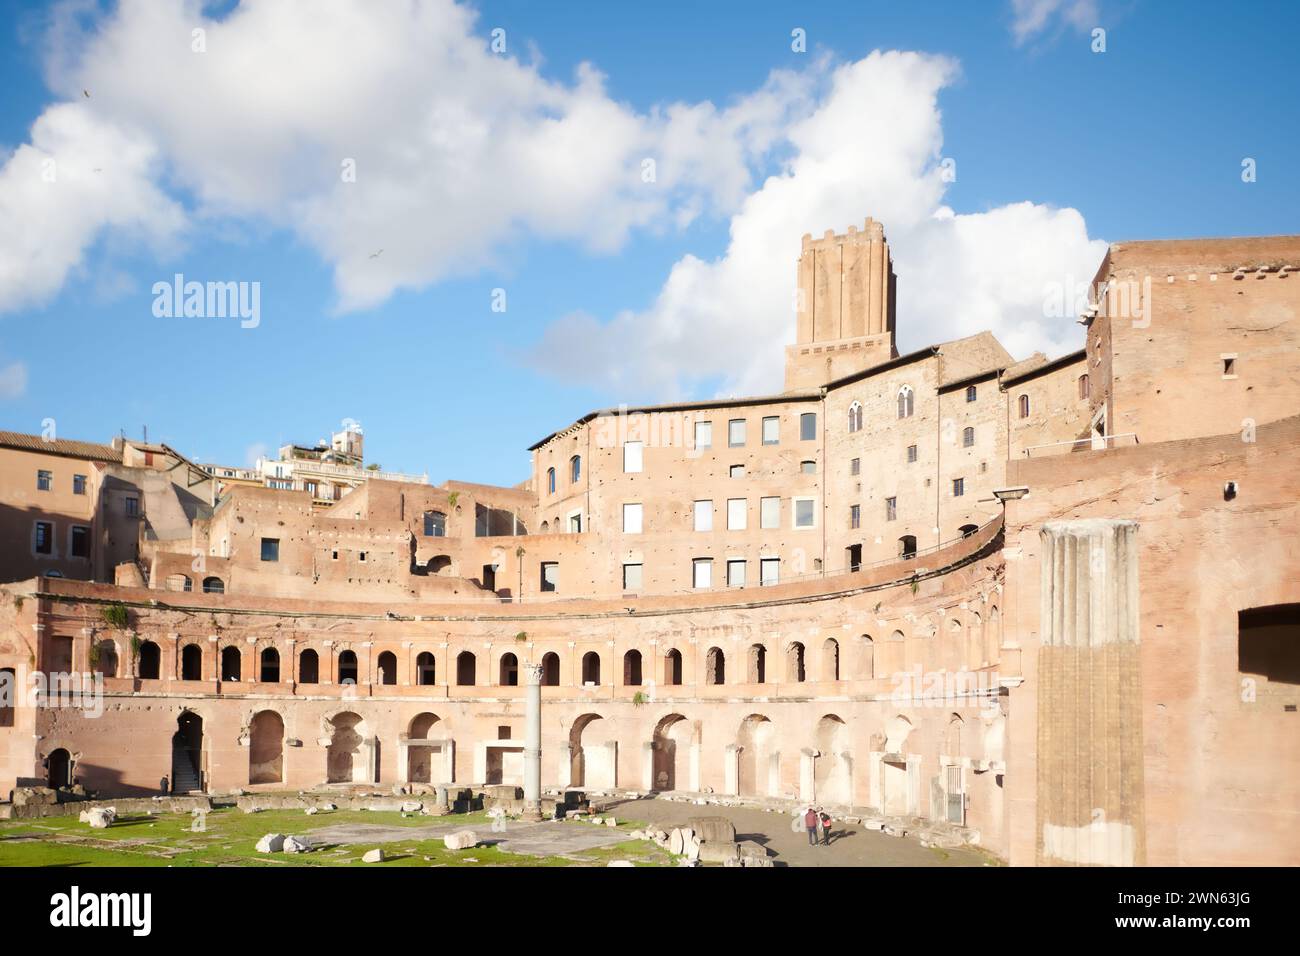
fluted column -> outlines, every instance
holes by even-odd
[[[524,665],[526,684],[526,699],[524,765],[524,819],[541,820],[541,692],[542,668],[540,664],[530,663]]]

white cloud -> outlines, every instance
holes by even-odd
[[[765,151],[800,104],[805,80],[796,73],[777,73],[763,89],[723,109],[710,103],[671,104],[642,114],[610,98],[596,69],[584,64],[570,83],[546,80],[534,66],[491,52],[473,12],[448,0],[407,3],[246,0],[218,22],[206,17],[198,0],[123,0],[113,14],[85,23],[72,15],[57,18],[47,59],[48,83],[68,101],[48,110],[37,127],[68,111],[99,131],[113,130],[144,164],[155,146],[166,159],[169,184],[191,194],[199,219],[249,218],[294,231],[332,265],[341,310],[374,306],[394,292],[480,269],[521,238],[568,239],[596,251],[616,250],[634,228],[678,228],[706,210],[728,214],[749,190],[753,156]],[[13,231],[27,229],[38,249],[18,260],[0,262],[0,311],[13,307],[20,294],[13,277],[39,258],[44,291],[55,289],[102,225],[116,220],[105,212],[80,212],[72,202],[48,229],[30,207],[9,213]],[[192,50],[193,29],[205,29],[205,53]],[[643,182],[643,159],[656,160],[655,182]],[[356,182],[342,180],[346,161],[355,162]],[[160,211],[169,214],[167,199],[152,196]],[[139,192],[133,179],[122,202]]]
[[[11,399],[22,397],[26,391],[28,376],[26,365],[21,362],[15,362],[0,368],[0,398]]]
[[[1021,45],[1037,35],[1067,26],[1079,31],[1085,31],[1098,25],[1099,13],[1097,0],[1011,0],[1012,14],[1012,34],[1017,45]]]
[[[878,53],[834,69],[825,91],[807,117],[787,130],[791,160],[742,203],[731,222],[727,252],[713,262],[687,256],[675,264],[653,304],[643,312],[625,312],[604,323],[580,312],[551,325],[532,357],[536,365],[566,380],[592,382],[637,397],[673,398],[696,392],[704,382],[721,381],[720,394],[767,392],[782,388],[783,345],[793,341],[795,270],[802,234],[840,231],[869,215],[884,223],[898,275],[898,337],[904,350],[990,329],[1019,356],[1036,349],[1057,353],[1072,346],[1078,328],[1068,321],[1043,317],[1047,284],[1090,279],[1106,245],[1088,238],[1083,218],[1075,211],[1021,203],[977,214],[956,215],[942,203],[945,188],[938,165],[943,138],[937,94],[956,77],[957,65],[945,58],[913,53]]]

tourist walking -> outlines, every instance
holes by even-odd
[[[814,846],[817,844],[817,833],[819,822],[819,818],[815,810],[810,805],[805,813],[804,818],[805,827],[808,835],[809,845]]]
[[[821,825],[822,835],[822,844],[828,846],[830,838],[832,819],[829,814],[822,809],[819,814],[819,821]]]

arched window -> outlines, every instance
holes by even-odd
[[[900,552],[899,556],[904,559],[910,559],[915,557],[917,552],[916,538],[912,535],[905,535],[899,538]]]
[[[914,412],[914,396],[913,391],[910,387],[905,385],[900,390],[897,397],[898,415],[899,419],[907,418],[912,416]]]
[[[435,684],[436,672],[436,663],[434,655],[430,652],[426,651],[419,654],[416,661],[418,684],[422,686],[431,686]]]
[[[969,537],[978,531],[978,526],[973,524],[965,524],[958,529],[963,538]]]
[[[829,638],[823,643],[822,654],[822,679],[828,681],[836,681],[840,680],[839,649],[838,642],[833,638]]]
[[[425,536],[441,537],[446,535],[446,515],[440,511],[432,510],[424,512],[423,521],[424,526],[423,531]]]
[[[377,663],[379,683],[385,685],[397,685],[397,657],[392,651],[385,651],[378,656]]]
[[[975,432],[974,428],[969,426],[963,429],[963,447],[972,447],[975,443]]]
[[[159,679],[160,673],[161,654],[158,645],[152,641],[146,640],[138,647],[137,674],[140,679]]]
[[[806,678],[805,659],[805,649],[803,644],[799,642],[792,642],[787,649],[787,682],[796,683],[804,682]]]
[[[554,494],[556,490],[556,475],[554,467],[550,467],[547,472],[548,494]]]
[[[570,458],[570,482],[574,483],[578,482],[581,476],[581,457],[576,455]]]
[[[1078,397],[1081,399],[1088,399],[1090,396],[1090,376],[1086,373],[1078,377]]]
[[[319,680],[319,654],[314,650],[309,648],[302,651],[300,655],[299,666],[298,682],[304,684],[317,684]]]
[[[717,647],[710,647],[706,655],[706,684],[713,685],[725,685],[725,657],[723,651]]]
[[[541,525],[541,529],[540,530],[543,535],[549,533],[549,522],[544,520]]]
[[[280,658],[277,650],[273,648],[267,648],[262,651],[260,658],[260,682],[267,683],[278,683],[280,679]]]
[[[588,652],[583,656],[582,663],[582,682],[584,686],[600,684],[600,656],[595,652]]]
[[[18,691],[15,668],[2,668],[0,672],[0,728],[12,728],[15,724],[15,719]]]
[[[196,681],[202,680],[202,650],[198,644],[187,644],[181,650],[181,680]]]
[[[1023,394],[1018,397],[1019,417],[1022,418],[1027,418],[1030,413],[1030,400],[1028,394]]]
[[[476,657],[471,651],[462,651],[457,657],[457,685],[462,686],[474,686],[476,682]]]
[[[863,421],[863,408],[860,402],[854,401],[850,406],[848,412],[848,429],[850,433],[856,432],[862,429]]]
[[[227,646],[222,649],[220,658],[221,666],[221,681],[237,682],[241,680],[242,658],[239,649],[234,646]]]
[[[759,684],[765,683],[766,648],[761,644],[754,644],[749,647],[747,662],[747,682]]]
[[[94,665],[94,670],[99,672],[106,678],[113,678],[117,677],[118,662],[116,644],[111,640],[103,640],[96,645],[98,653],[98,660]]]
[[[858,673],[859,679],[867,680],[874,679],[874,641],[870,635],[862,635],[859,645],[859,660]]]
[[[358,666],[356,653],[350,650],[345,650],[340,653],[338,660],[338,684],[356,684],[358,677]]]
[[[504,653],[499,662],[499,686],[518,686],[518,661],[515,653]]]
[[[636,650],[630,650],[624,654],[623,667],[623,682],[625,686],[640,686],[642,682],[642,657],[640,652]]]
[[[224,583],[222,579],[218,577],[212,576],[204,579],[203,584],[203,593],[224,594]]]
[[[167,576],[166,582],[166,589],[170,591],[185,592],[192,592],[192,580],[186,575],[178,573]]]
[[[664,685],[677,686],[682,685],[683,665],[682,654],[677,649],[670,649],[665,656],[664,679]]]
[[[974,385],[969,385],[966,389],[966,400],[968,403],[977,401],[977,387]]]
[[[542,659],[542,686],[558,686],[560,682],[560,658],[555,652],[547,652]]]

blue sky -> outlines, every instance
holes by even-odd
[[[467,91],[494,87],[499,63],[453,56],[445,74],[373,78],[361,65],[356,85],[375,84],[360,107],[341,96],[338,116],[291,84],[315,68],[288,50],[286,71],[234,89],[122,53],[130,44],[104,42],[116,19],[124,35],[149,33],[151,12],[82,9],[80,40],[49,34],[51,14],[42,3],[8,3],[0,34],[0,165],[0,332],[0,428],[33,432],[54,417],[60,436],[104,441],[120,429],[170,443],[201,460],[242,464],[260,446],[317,440],[348,416],[365,425],[369,457],[388,468],[507,485],[528,476],[528,445],[592,408],[627,402],[772,388],[772,358],[793,321],[782,283],[792,284],[798,233],[884,218],[900,278],[899,347],[905,350],[989,324],[1017,351],[1068,347],[1069,329],[1038,327],[1031,308],[1053,275],[1090,279],[1103,240],[1296,232],[1300,198],[1294,39],[1300,20],[1295,4],[1251,4],[1229,17],[1209,3],[1047,3],[1043,26],[1018,39],[1015,28],[1035,6],[1025,3],[641,5],[483,3],[457,27],[486,52],[492,28],[506,29],[507,58],[523,65],[495,90],[458,103],[461,70]],[[662,114],[673,103],[765,117],[749,151],[727,121],[707,126],[651,202],[607,174],[683,139]],[[179,271],[192,279],[260,282],[261,325],[247,330],[231,319],[154,317],[151,286]],[[53,206],[22,177],[50,142],[101,157],[96,175],[122,176],[105,191]],[[384,167],[383,198],[356,211],[310,169],[337,127],[355,131],[361,171]],[[227,3],[179,14],[210,29],[209,64],[252,35],[233,31],[250,8]],[[992,244],[1033,279],[1019,298],[1002,302],[979,282]],[[572,125],[557,150],[521,167],[507,129],[544,130]],[[33,123],[68,102],[97,125],[34,141]],[[417,102],[427,87],[438,86],[429,152],[408,166],[406,131],[432,114]],[[776,69],[797,78],[772,109],[741,109]],[[556,164],[534,181],[472,182],[485,166],[532,168]],[[976,247],[935,230],[938,205],[980,232]],[[800,135],[800,124],[839,108],[850,121],[825,135]],[[729,236],[763,235],[781,223],[761,257],[729,247]],[[918,51],[927,69],[864,59],[874,50]],[[473,148],[475,116],[516,115]],[[941,157],[955,159],[958,178],[935,193],[933,174]],[[664,291],[671,272],[684,262],[685,306]],[[819,170],[846,169],[864,184],[829,187]],[[151,155],[122,172],[112,160],[135,144]],[[346,69],[325,39],[321,80]],[[899,115],[883,116],[878,91],[898,89]],[[581,84],[582,63],[604,74],[599,94]],[[1106,29],[1106,52],[1091,51],[1093,25]],[[571,120],[593,101],[603,109],[594,122]],[[807,53],[791,51],[792,29],[806,30]],[[1256,160],[1257,181],[1242,183],[1241,161]],[[490,309],[496,288],[507,293],[506,312]],[[917,186],[914,207],[893,199]],[[1059,244],[1060,260],[1034,258]],[[736,153],[740,167],[710,161]],[[393,24],[394,43],[413,31]]]

